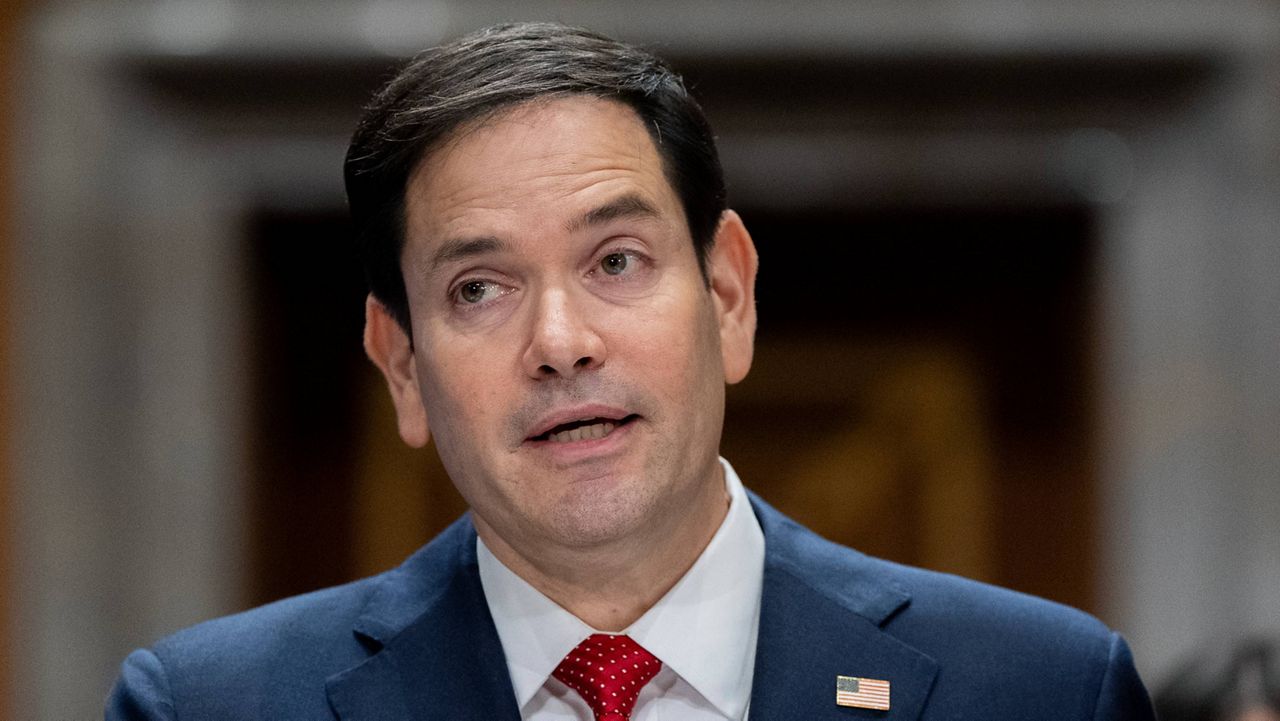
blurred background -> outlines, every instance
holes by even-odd
[[[164,2],[7,0],[0,5],[0,627],[0,718],[93,719],[126,652],[192,622],[390,568],[464,509],[433,455],[401,447],[382,384],[360,350],[363,287],[349,238],[340,170],[348,136],[369,93],[415,50],[495,21],[555,18],[652,47],[684,73],[718,131],[733,205],[743,214],[760,250],[758,361],[749,379],[731,390],[723,450],[751,488],[818,532],[876,555],[990,581],[1085,608],[1128,636],[1149,686],[1157,686],[1197,646],[1280,628],[1280,3],[1239,1],[980,0],[771,2],[411,2],[182,0]]]

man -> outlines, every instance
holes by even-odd
[[[420,55],[376,97],[355,134],[346,163],[347,189],[370,280],[364,345],[388,382],[404,441],[422,447],[432,432],[445,467],[472,511],[394,571],[191,628],[129,657],[107,707],[108,719],[743,719],[1149,719],[1150,705],[1123,640],[1083,613],[975,583],[875,560],[820,540],[746,492],[731,467],[717,457],[726,385],[746,376],[753,350],[755,249],[738,215],[725,208],[723,183],[710,129],[678,78],[651,55],[590,33],[549,25],[514,25],[484,31]]]

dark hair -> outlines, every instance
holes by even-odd
[[[678,75],[653,54],[586,30],[545,23],[525,23],[491,27],[425,51],[411,60],[372,100],[355,131],[345,160],[344,175],[349,205],[370,290],[406,331],[410,331],[408,304],[400,263],[405,240],[405,189],[410,176],[431,150],[464,124],[532,99],[581,94],[617,100],[632,108],[646,127],[663,161],[665,174],[681,201],[704,279],[706,256],[726,203],[723,176],[710,125]]]

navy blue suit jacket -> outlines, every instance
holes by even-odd
[[[749,714],[751,719],[860,719],[986,721],[1147,721],[1154,716],[1124,640],[1090,616],[1060,605],[954,577],[877,560],[823,540],[751,496],[766,539],[766,561],[756,664]],[[520,719],[500,643],[478,577],[473,524],[465,516],[398,568],[372,578],[294,598],[184,630],[128,657],[106,708],[107,721],[178,719],[182,721],[324,719],[398,721],[445,719]],[[838,707],[834,701],[837,674],[891,681],[891,710],[884,712]]]

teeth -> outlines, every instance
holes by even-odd
[[[561,432],[549,434],[548,439],[553,442],[565,442],[600,439],[608,435],[616,428],[616,424],[611,422],[604,422],[595,424],[584,426]]]

